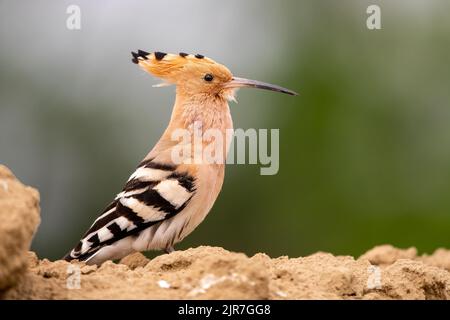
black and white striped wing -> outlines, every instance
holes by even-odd
[[[157,163],[151,160],[142,162],[136,170],[130,177],[122,191],[118,194],[114,200],[95,221],[77,245],[65,258],[69,260],[75,259],[86,260],[103,247],[126,237],[137,233],[156,223],[172,217],[183,210],[195,193],[195,182],[193,177],[187,173],[176,172],[176,166]]]

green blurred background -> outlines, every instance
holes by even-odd
[[[157,82],[130,62],[130,50],[202,53],[226,65],[237,75],[279,84],[300,92],[297,98],[263,91],[241,90],[238,95],[239,103],[231,105],[235,128],[280,128],[280,170],[276,176],[260,176],[258,165],[229,165],[222,193],[206,220],[178,248],[202,245],[220,246],[249,254],[265,252],[272,256],[301,256],[320,250],[340,254],[358,255],[377,244],[390,243],[399,247],[415,246],[422,252],[430,252],[441,246],[450,247],[450,34],[450,1],[360,1],[199,1],[24,1],[2,0],[0,6],[0,163],[7,165],[24,183],[37,187],[41,194],[42,221],[32,247],[40,257],[59,258],[73,246],[103,208],[120,189],[137,164],[157,140],[168,122],[174,98],[174,88],[155,89],[150,86]],[[366,7],[377,3],[381,8],[382,30],[371,31],[366,28]],[[75,3],[81,7],[81,31],[71,31],[66,28],[66,7]]]

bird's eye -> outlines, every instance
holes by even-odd
[[[204,76],[204,80],[208,82],[211,82],[214,78],[215,77],[211,74],[207,74]]]

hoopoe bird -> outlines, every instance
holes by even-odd
[[[249,87],[264,89],[293,95],[297,93],[282,87],[258,81],[234,77],[227,67],[199,54],[193,55],[184,53],[168,54],[161,52],[150,53],[139,50],[132,53],[132,61],[150,74],[163,80],[162,86],[172,84],[176,86],[176,97],[169,125],[160,139],[131,175],[122,190],[94,222],[73,250],[64,257],[69,261],[75,259],[91,264],[100,264],[107,260],[119,259],[131,253],[152,250],[163,250],[167,253],[174,251],[174,245],[180,242],[202,222],[212,207],[222,187],[224,179],[225,162],[229,146],[228,142],[223,145],[213,145],[220,142],[199,140],[202,145],[209,143],[223,151],[220,161],[212,163],[204,161],[193,161],[196,152],[187,152],[181,157],[182,161],[174,161],[173,150],[180,142],[172,136],[179,129],[185,130],[191,135],[195,135],[194,124],[198,122],[203,130],[214,129],[225,135],[228,129],[234,130],[228,102],[235,99],[235,93],[238,88]]]

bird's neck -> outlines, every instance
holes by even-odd
[[[219,97],[205,94],[187,95],[180,92],[177,92],[175,103],[168,129],[182,128],[183,129],[192,130],[192,126],[196,123],[201,124],[203,131],[210,129],[213,129],[222,131],[233,128],[230,112],[227,100],[222,97]]]
[[[163,135],[148,157],[150,157],[163,151],[168,150],[180,143],[177,138],[186,132],[193,137],[201,136],[201,142],[203,146],[208,145],[213,148],[218,147],[223,150],[222,154],[226,158],[229,148],[233,131],[233,124],[227,100],[221,97],[199,94],[190,96],[177,92],[176,98],[170,122]],[[211,139],[211,135],[206,139],[203,138],[210,133],[215,137],[220,134],[220,139]],[[200,141],[194,138],[190,141]]]

